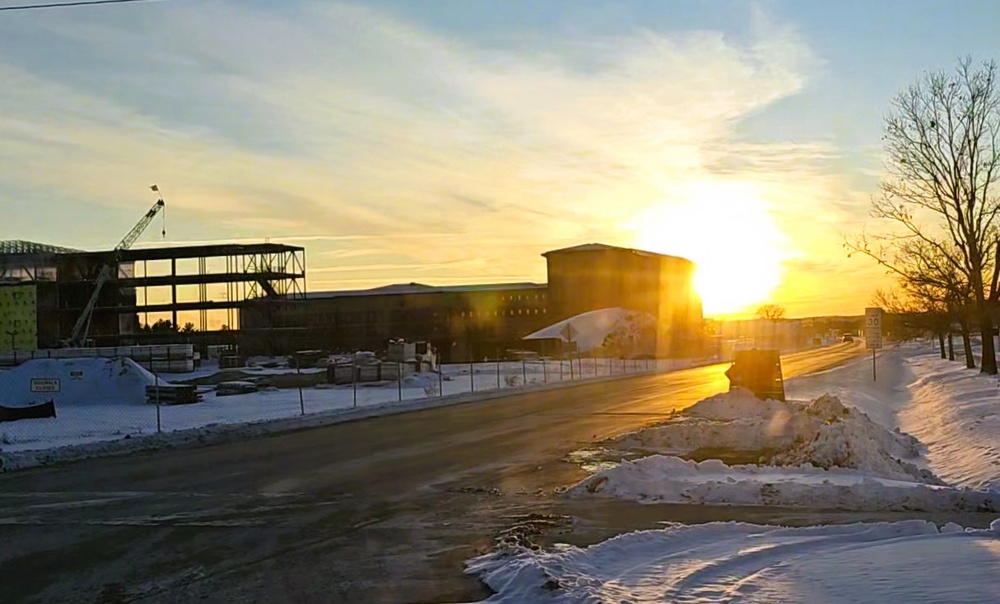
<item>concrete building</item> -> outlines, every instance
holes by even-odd
[[[547,259],[548,289],[553,319],[560,320],[596,309],[619,307],[647,313],[657,318],[657,348],[657,356],[688,356],[697,352],[702,340],[702,304],[693,284],[696,264],[684,258],[631,249],[592,243],[547,252],[542,255]]]
[[[391,338],[431,341],[447,362],[493,359],[505,355],[507,351],[534,347],[545,348],[539,352],[554,352],[552,342],[522,340],[527,335],[556,322],[588,311],[618,307],[645,312],[657,318],[657,355],[662,357],[696,355],[703,340],[701,305],[692,283],[695,265],[687,259],[601,244],[588,244],[544,253],[548,271],[548,284],[526,283],[434,287],[417,283],[391,285],[367,290],[308,292],[299,304],[273,298],[253,300],[242,308],[243,341],[250,354],[279,353],[308,348],[333,349],[344,352],[362,349],[380,352]]]
[[[392,338],[429,341],[448,360],[480,360],[504,355],[508,349],[523,347],[521,337],[551,322],[548,315],[546,285],[527,283],[435,287],[411,282],[365,290],[318,292],[307,293],[303,302],[290,304],[277,300],[260,299],[244,306],[242,317],[244,345],[249,351],[259,353],[276,353],[298,348],[334,349],[341,352],[364,350],[380,352]]]

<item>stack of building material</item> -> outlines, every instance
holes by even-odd
[[[257,384],[249,381],[230,381],[217,384],[215,392],[217,396],[225,396],[258,392],[259,389]]]
[[[195,385],[164,383],[147,386],[146,389],[147,401],[151,403],[168,405],[191,404],[199,402],[200,398]]]

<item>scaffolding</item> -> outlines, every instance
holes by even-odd
[[[204,337],[211,332],[208,311],[225,311],[225,331],[238,336],[241,309],[249,302],[269,299],[287,301],[305,299],[305,248],[273,243],[259,243],[129,249],[124,251],[94,310],[94,344],[108,346],[135,343],[139,340],[154,339],[164,334],[140,333],[138,319],[145,316],[147,326],[150,314],[168,315],[176,328],[178,313],[195,312],[197,332],[187,337]],[[0,283],[34,282],[45,288],[39,290],[39,338],[41,346],[55,346],[60,337],[66,337],[73,322],[91,295],[101,268],[111,255],[108,251],[88,252],[21,241],[0,241]],[[224,299],[211,299],[208,286],[215,286],[213,291]],[[159,294],[156,301],[149,300],[150,289]],[[149,263],[158,263],[160,267],[150,274]],[[193,285],[190,295],[177,289]]]

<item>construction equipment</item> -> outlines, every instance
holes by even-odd
[[[102,265],[95,283],[94,289],[87,303],[72,329],[69,338],[63,343],[68,347],[82,347],[86,342],[89,332],[92,316],[102,290],[104,286],[118,269],[124,251],[131,248],[159,212],[165,208],[165,202],[159,192],[157,185],[152,185],[150,189],[158,194],[158,200],[120,242],[114,249],[111,257]],[[161,234],[165,237],[165,223]]]
[[[780,354],[778,350],[753,350],[736,351],[733,365],[724,373],[730,381],[730,390],[739,387],[746,388],[758,398],[764,400],[771,399],[781,401],[785,400]]]

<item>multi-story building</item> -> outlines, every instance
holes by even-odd
[[[532,283],[435,287],[411,282],[365,290],[319,292],[308,293],[302,303],[294,304],[268,300],[259,300],[243,308],[243,340],[250,350],[262,352],[286,351],[291,348],[333,348],[344,352],[362,349],[380,352],[391,338],[428,341],[448,360],[467,360],[500,357],[509,349],[524,347],[521,337],[550,323],[545,285]]]
[[[618,307],[645,312],[658,321],[657,354],[661,356],[693,355],[702,341],[701,304],[692,284],[695,265],[686,259],[602,244],[588,244],[544,253],[548,266],[548,284],[524,283],[437,287],[415,283],[391,285],[374,289],[307,293],[303,302],[291,303],[275,298],[252,301],[243,307],[241,322],[246,349],[254,353],[274,353],[307,348],[382,351],[391,337],[430,341],[448,362],[502,357],[507,350],[546,345],[537,341],[525,342],[523,337],[554,323],[587,311]]]
[[[657,356],[685,356],[696,352],[702,341],[702,304],[693,284],[696,264],[684,258],[601,244],[585,244],[578,246],[546,252],[548,275],[548,290],[553,318],[559,320],[592,310],[615,307],[644,312],[656,318],[657,328]]]

